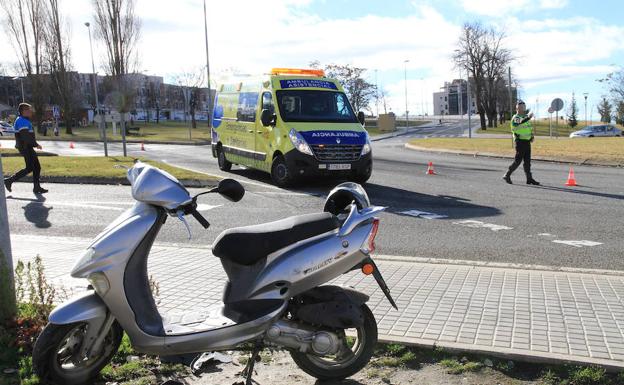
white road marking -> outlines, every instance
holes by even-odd
[[[464,221],[453,222],[453,224],[459,225],[472,228],[486,228],[491,230],[495,232],[503,230],[511,230],[514,228],[508,226],[486,223],[481,221],[473,220],[462,220]]]
[[[427,219],[443,219],[448,217],[448,216],[417,210],[407,210],[409,211],[405,211],[399,212],[402,214]]]
[[[200,211],[206,211],[223,206],[221,205],[214,205],[202,204],[198,204],[197,206],[197,210]]]
[[[540,233],[536,235],[539,235],[537,236],[550,237],[555,237],[556,235],[548,233]]]
[[[563,244],[579,248],[584,247],[591,247],[601,245],[604,243],[586,240],[553,240],[552,242],[554,243]]]
[[[94,204],[75,203],[67,202],[51,202],[53,201],[38,202],[29,202],[31,203],[54,207],[55,206],[62,206],[78,208],[94,209],[98,210],[119,211],[125,211],[125,208],[110,206],[106,206]]]

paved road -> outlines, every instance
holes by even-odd
[[[382,226],[378,241],[379,253],[392,255],[624,270],[622,219],[624,215],[624,181],[622,169],[595,167],[574,167],[581,187],[563,187],[569,166],[535,161],[534,176],[544,183],[542,187],[525,186],[521,171],[514,175],[517,184],[509,187],[499,179],[508,164],[506,160],[414,152],[403,147],[404,141],[413,136],[443,134],[442,130],[461,133],[457,125],[440,128],[423,127],[402,136],[374,142],[374,173],[366,188],[374,204],[388,206],[388,213],[382,215]],[[201,199],[206,205],[222,205],[205,212],[214,225],[206,232],[192,224],[196,238],[192,242],[209,245],[221,230],[233,226],[259,223],[301,213],[313,212],[322,209],[323,197],[336,182],[315,182],[288,191],[271,186],[267,174],[237,168],[231,174],[219,171],[208,147],[188,146],[146,145],[147,152],[140,152],[138,145],[129,145],[131,156],[142,155],[199,171],[238,178],[250,192],[242,202],[234,205],[216,197]],[[12,231],[18,234],[40,234],[91,237],[131,203],[128,187],[102,186],[52,186],[46,202],[32,202],[27,185],[17,185],[9,200]],[[100,146],[78,143],[75,150],[66,149],[66,143],[49,143],[47,150],[77,153],[97,152]],[[185,242],[184,229],[172,219],[162,237],[168,242]],[[438,176],[426,176],[425,171],[429,160],[434,163]],[[110,153],[119,153],[119,145],[113,144]]]

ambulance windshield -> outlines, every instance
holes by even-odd
[[[277,92],[278,106],[283,121],[288,122],[317,122],[340,123],[358,123],[357,119],[349,102],[345,94],[341,92],[313,90],[282,90]]]

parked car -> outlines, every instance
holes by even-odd
[[[13,126],[8,123],[4,121],[0,121],[0,136],[9,135],[14,133]]]
[[[622,130],[617,128],[612,125],[596,125],[588,126],[578,131],[572,132],[569,136],[570,138],[581,137],[607,137],[622,136]]]

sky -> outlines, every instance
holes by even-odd
[[[583,94],[588,93],[588,113],[596,118],[595,106],[607,92],[603,84],[595,81],[624,65],[624,4],[619,0],[590,1],[586,0],[412,0],[207,0],[210,67],[215,81],[232,72],[254,74],[266,73],[273,67],[305,68],[313,59],[325,63],[349,64],[368,69],[365,75],[370,82],[387,91],[389,107],[398,114],[404,113],[406,83],[409,114],[432,113],[432,96],[445,82],[461,76],[451,60],[462,24],[476,20],[504,31],[506,35],[505,45],[512,50],[517,59],[512,65],[512,71],[520,86],[520,97],[540,116],[544,116],[552,98],[561,97],[568,105],[574,91],[579,102],[580,120],[584,118]],[[164,76],[168,81],[179,73],[199,70],[206,63],[202,0],[137,0],[137,14],[142,20],[138,70],[147,74]],[[93,20],[91,0],[61,0],[71,31],[73,66],[80,72],[91,72],[88,35],[84,22]],[[0,34],[0,63],[11,64],[14,51],[6,33]],[[103,46],[95,42],[96,69],[100,72],[104,56]]]

